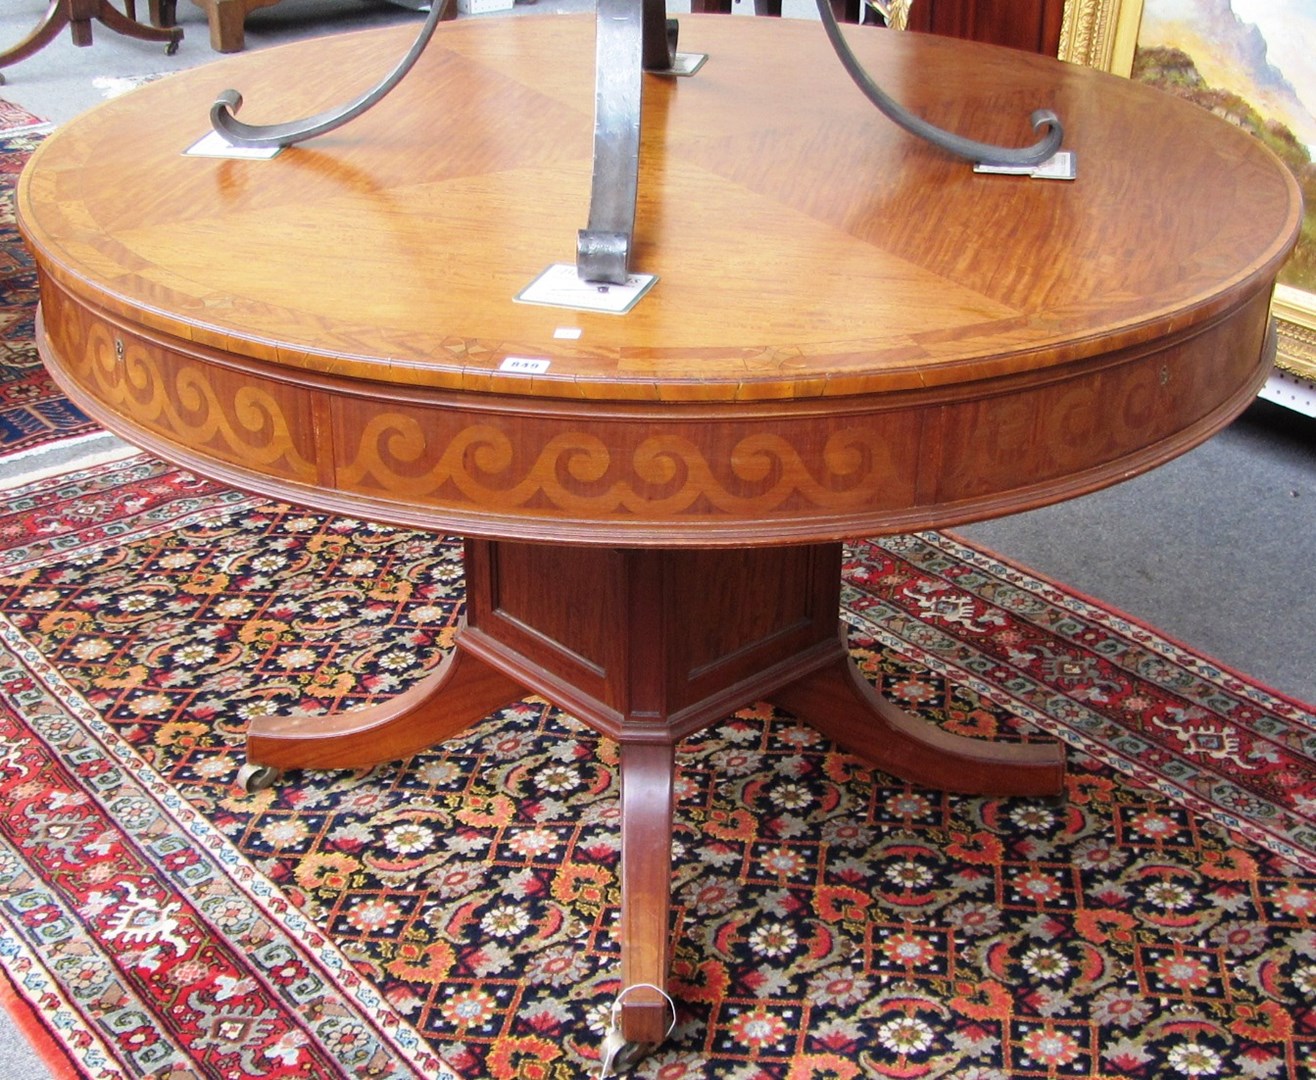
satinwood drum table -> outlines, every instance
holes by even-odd
[[[404,757],[535,691],[621,744],[622,1030],[629,1041],[658,1042],[666,1032],[673,762],[681,738],[755,700],[775,702],[883,770],[912,782],[961,792],[1029,795],[1061,790],[1064,755],[1054,742],[1000,744],[946,734],[884,702],[851,663],[838,613],[841,542],[1014,512],[1097,489],[1165,461],[1217,431],[1247,405],[1267,375],[1270,286],[1297,233],[1301,204],[1293,179],[1256,140],[1194,107],[1120,79],[1014,51],[872,28],[849,31],[859,55],[892,95],[938,124],[986,141],[1027,144],[1029,110],[1050,107],[1064,120],[1076,180],[985,175],[894,128],[853,88],[816,23],[703,16],[682,19],[682,47],[710,55],[694,77],[646,76],[633,270],[658,280],[629,313],[618,315],[520,303],[514,298],[549,265],[571,261],[591,190],[594,24],[590,17],[474,19],[444,24],[409,77],[354,123],[264,161],[186,156],[220,90],[242,89],[245,121],[275,122],[329,108],[388,68],[408,45],[406,28],[330,38],[237,57],[149,85],[66,125],[39,149],[21,181],[18,213],[40,270],[42,356],[71,398],[97,420],[159,456],[235,486],[321,509],[466,537],[467,621],[432,675],[382,705],[331,717],[260,718],[249,728],[248,759],[271,767],[356,766]]]

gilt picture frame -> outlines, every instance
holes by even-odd
[[[1059,52],[1059,59],[1128,77],[1131,71],[1144,0],[1067,0],[1064,5]]]
[[[1131,75],[1143,16],[1144,0],[1065,0],[1059,51],[1060,59],[1127,77]],[[1278,347],[1276,366],[1279,372],[1309,385],[1316,382],[1316,293],[1281,284],[1276,287],[1273,305],[1277,325]]]

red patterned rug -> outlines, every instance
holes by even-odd
[[[44,136],[29,126],[37,119],[0,100],[0,455],[9,455],[9,461],[0,461],[0,470],[17,468],[18,455],[45,447],[60,440],[88,434],[100,430],[67,400],[48,376],[35,350],[33,325],[36,300],[36,276],[32,260],[19,235],[14,216],[14,188],[24,165]]]
[[[35,128],[42,124],[41,117],[35,116],[20,105],[15,105],[10,101],[0,101],[0,132],[10,132],[22,128]]]
[[[0,133],[12,132],[16,130],[43,126],[43,121],[23,108],[7,101],[0,100]]]
[[[271,710],[330,709],[395,693],[436,664],[462,609],[460,548],[416,533],[312,514],[235,494],[139,456],[88,473],[49,478],[0,496],[0,954],[14,1007],[31,1036],[85,1077],[536,1078],[566,1080],[597,1074],[600,1037],[615,994],[618,836],[615,746],[542,702],[528,699],[433,751],[363,773],[299,773],[254,796],[235,787],[246,720]],[[631,1070],[638,1078],[748,1080],[823,1078],[1312,1078],[1316,1042],[1316,716],[1142,627],[943,534],[854,544],[845,563],[844,613],[863,669],[898,701],[959,732],[1047,733],[1068,743],[1071,772],[1064,802],[962,798],[913,789],[871,772],[786,716],[751,707],[681,746],[673,892],[680,922],[671,987],[679,1012],[669,1041]]]

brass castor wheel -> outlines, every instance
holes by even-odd
[[[282,773],[277,767],[247,763],[242,766],[238,773],[237,784],[247,793],[254,793],[273,786],[279,779]]]
[[[624,998],[633,990],[643,986],[656,991],[665,999],[672,1015],[671,1022],[662,1040],[670,1036],[677,1023],[677,1013],[675,1003],[662,987],[642,983],[628,986],[622,990],[613,1003],[610,1025],[604,1036],[600,1056],[600,1080],[604,1080],[627,1072],[661,1044],[629,1042],[624,1038],[621,1028],[621,1008]]]
[[[179,42],[175,40],[176,41],[170,41],[166,46],[165,52],[167,56],[173,56],[179,51]]]
[[[599,1075],[600,1080],[604,1080],[625,1075],[656,1048],[655,1044],[625,1042],[620,1036],[620,1032],[614,1029],[607,1032],[601,1052],[601,1061]]]

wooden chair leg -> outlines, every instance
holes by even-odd
[[[16,45],[0,54],[0,68],[14,64],[33,55],[56,38],[61,30],[70,23],[69,0],[52,0],[49,6],[38,26]],[[5,81],[0,74],[0,86]]]
[[[85,47],[92,45],[92,19],[98,20],[111,30],[123,35],[144,40],[165,42],[169,53],[175,52],[184,32],[172,24],[175,0],[151,0],[153,17],[156,4],[167,5],[170,15],[170,23],[148,26],[136,21],[135,0],[124,0],[126,14],[113,7],[108,0],[52,0],[38,26],[16,45],[0,53],[0,69],[30,57],[52,42],[64,27],[68,25],[74,46]],[[0,85],[4,85],[4,77],[0,74]]]
[[[109,0],[99,0],[94,16],[108,28],[122,35],[146,41],[158,41],[166,43],[168,53],[172,55],[183,35],[182,29],[176,27],[162,28],[141,23],[127,17],[110,5]],[[87,26],[88,38],[86,44],[90,44],[90,22]],[[76,31],[77,23],[73,25]]]
[[[171,28],[177,25],[176,10],[176,0],[148,0],[148,17],[151,25],[162,28]],[[129,4],[134,0],[127,0]]]

